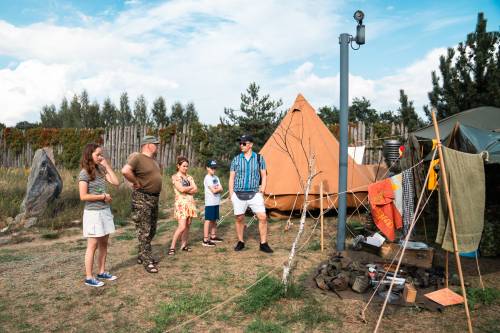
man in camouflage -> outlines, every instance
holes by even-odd
[[[160,167],[155,159],[159,142],[157,138],[153,136],[145,136],[141,142],[141,152],[131,155],[128,160],[126,165],[122,168],[122,175],[133,185],[132,200],[132,219],[135,223],[137,236],[139,241],[138,250],[138,263],[144,265],[146,271],[150,273],[158,273],[157,263],[153,258],[152,253],[151,242],[156,232],[158,213],[159,196],[161,191],[162,183],[162,179]]]

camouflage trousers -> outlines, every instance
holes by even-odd
[[[156,233],[158,214],[158,209],[159,197],[147,194],[137,191],[133,191],[132,196],[132,212],[131,216],[136,226],[136,234],[139,242],[138,247],[138,258],[143,260],[144,265],[146,265],[153,261],[151,242]]]

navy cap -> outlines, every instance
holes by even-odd
[[[206,167],[214,169],[218,167],[218,165],[216,161],[214,160],[208,160],[206,166]]]
[[[243,134],[245,135],[241,135],[237,140],[239,142],[252,142],[253,144],[254,140],[253,136],[248,134]]]

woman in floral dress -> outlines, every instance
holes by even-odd
[[[174,255],[177,241],[181,237],[181,251],[191,252],[191,249],[188,245],[189,230],[191,223],[193,217],[197,217],[195,202],[193,195],[197,192],[197,187],[193,179],[187,172],[189,165],[188,158],[181,156],[177,160],[177,173],[172,176],[172,182],[174,186],[175,198],[174,211],[174,215],[178,222],[178,227],[175,232],[172,241],[168,254],[170,255]]]

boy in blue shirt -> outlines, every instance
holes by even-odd
[[[219,218],[219,207],[221,199],[221,193],[223,189],[219,179],[215,174],[216,169],[218,165],[215,160],[209,160],[206,165],[207,173],[204,179],[205,209],[204,238],[202,244],[203,246],[212,247],[216,245],[215,243],[224,241],[222,239],[216,236],[216,222]]]

